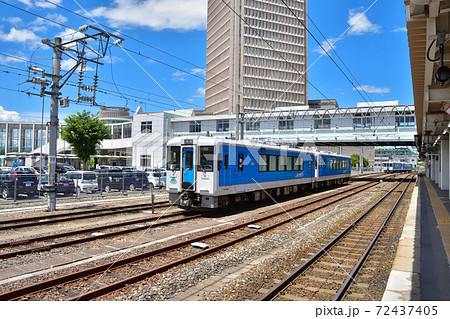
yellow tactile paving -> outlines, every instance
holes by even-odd
[[[443,204],[436,192],[430,181],[427,177],[424,177],[428,192],[431,202],[438,224],[447,254],[447,257],[450,257],[450,214]]]

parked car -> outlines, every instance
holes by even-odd
[[[61,171],[61,173],[65,173],[69,171],[75,171],[76,169],[71,165],[63,163],[56,163],[56,168],[57,174],[59,169]]]
[[[63,176],[68,179],[73,180],[76,191],[79,193],[83,192],[84,193],[90,192],[94,193],[99,190],[97,181],[97,177],[95,173],[91,171],[69,171]]]
[[[72,166],[68,164],[56,163],[56,165],[55,169],[56,173],[63,174],[69,171],[75,171],[75,168]],[[42,172],[44,174],[48,174],[48,166],[44,165],[46,166],[42,166]],[[32,168],[38,172],[40,172],[41,171],[41,167],[39,166],[35,166]]]
[[[74,181],[70,179],[63,175],[61,175],[58,179],[55,184],[56,188],[56,193],[63,193],[65,197],[66,196],[69,196],[75,193],[76,190]],[[44,189],[43,185],[49,184],[48,183],[48,174],[41,174],[40,177],[38,187],[37,187],[39,191],[43,191]]]
[[[18,166],[14,168],[14,171],[19,171],[24,172],[37,174],[37,172],[33,167],[23,166]]]
[[[40,166],[34,166],[33,168],[35,169],[38,174],[48,174],[48,166],[42,166],[42,170]]]
[[[37,188],[38,180],[37,174],[25,170],[7,171],[2,170],[0,173],[0,188],[2,197],[5,199],[12,197],[14,197],[14,190],[16,195],[21,194],[25,194],[30,198],[38,196],[38,192]]]
[[[149,186],[147,175],[145,172],[136,170],[126,170],[122,171],[125,181],[125,188],[131,190],[135,190],[136,188],[147,189]]]
[[[113,190],[123,190],[125,186],[124,184],[123,175],[122,171],[116,169],[112,169],[112,170],[107,169],[105,170],[96,170],[95,172],[97,176],[97,182],[100,189],[108,193],[112,191]]]
[[[166,181],[166,172],[164,169],[156,168],[145,168],[144,171],[146,172],[148,179],[150,189],[151,188],[156,187],[161,188],[165,187]]]
[[[114,166],[106,165],[101,165],[97,168],[100,170],[109,170],[114,169]]]

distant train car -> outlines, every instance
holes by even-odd
[[[169,203],[192,209],[198,208],[205,209],[225,207],[233,203],[263,200],[269,196],[284,195],[311,188],[348,182],[350,175],[350,157],[264,144],[257,144],[247,140],[238,140],[199,136],[201,137],[180,137],[172,139],[168,143],[167,155],[168,159],[166,188],[169,194]]]
[[[410,163],[396,162],[384,162],[382,163],[383,171],[386,172],[408,172],[412,171],[413,167],[414,166]]]
[[[409,163],[403,163],[403,170],[407,172],[409,172],[413,170],[413,164]]]

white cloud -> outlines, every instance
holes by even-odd
[[[36,7],[45,8],[55,8],[57,7],[48,2],[44,1],[35,1],[34,4]],[[61,5],[62,1],[63,0],[52,0],[52,2],[56,4]]]
[[[198,93],[202,96],[205,96],[205,88],[202,87],[197,89]]]
[[[63,24],[67,22],[68,20],[69,19],[61,14],[49,14],[45,17],[51,20],[53,20],[59,23]],[[52,22],[51,25],[54,25]],[[51,23],[49,22],[48,22],[46,23]]]
[[[204,69],[196,68],[194,69],[193,70],[192,68],[191,73],[195,74],[199,74],[205,76],[206,76],[206,70]]]
[[[0,41],[9,42],[14,42],[25,43],[31,41],[36,42],[34,41],[39,41],[40,39],[35,33],[28,30],[22,29],[22,30],[14,28],[10,29],[9,33],[5,33],[2,31],[0,31]]]
[[[172,29],[184,31],[191,30],[202,30],[206,28],[207,1],[203,0],[114,0],[114,5],[110,7],[100,7],[90,11],[93,16],[100,16],[106,18],[113,27],[126,26],[141,26],[148,27],[155,30]]]
[[[24,55],[20,52],[16,52],[9,56],[5,55],[0,55],[0,63],[6,64],[11,63],[28,63],[29,57],[28,57]]]
[[[368,85],[362,85],[360,86],[355,88],[352,90],[366,91],[364,92],[368,93],[385,94],[390,92],[390,89],[385,87],[379,87]]]
[[[32,1],[34,0],[17,0],[22,3],[27,7],[29,8],[31,7],[50,8],[55,8],[57,7],[48,2],[40,0]],[[62,0],[52,0],[53,3],[60,5],[62,2]]]
[[[13,121],[18,120],[20,119],[19,114],[15,111],[6,111],[1,105],[0,107],[0,120],[5,121]]]
[[[61,63],[61,69],[67,71],[74,67],[76,63],[76,61],[72,59],[68,59],[66,60],[62,60]],[[87,66],[85,67],[85,71],[94,71],[94,68]],[[81,64],[77,69],[78,73],[81,69]]]
[[[327,41],[323,40],[321,44],[322,46],[322,47],[319,46],[313,49],[313,52],[316,52],[322,54],[324,51],[324,49],[326,53],[327,52],[333,49],[336,49],[336,46],[332,44],[337,40],[333,38],[329,39],[327,39]],[[322,48],[323,47],[323,50]]]
[[[7,22],[15,25],[21,24],[23,20],[19,17],[2,17],[1,21],[3,22]]]
[[[357,9],[351,9],[349,12],[349,17],[347,21],[350,26],[349,34],[354,35],[363,35],[369,33],[379,33],[381,29],[381,26],[371,23],[364,12],[357,12]]]
[[[66,28],[66,29],[59,33],[56,37],[60,37],[62,39],[62,43],[82,38],[86,35],[85,34],[71,29]]]
[[[190,75],[191,74],[192,74],[204,76],[206,75],[206,71],[203,69],[198,68],[194,68],[189,71],[186,71],[187,73],[181,71],[176,71],[176,72],[172,74],[173,78],[173,80],[184,81],[187,79],[185,77]]]
[[[392,32],[407,32],[407,28],[405,27],[398,27],[394,29],[393,28]]]
[[[176,72],[172,74],[173,78],[173,80],[178,81],[184,81],[186,80],[185,77],[187,74],[181,71],[176,71]]]

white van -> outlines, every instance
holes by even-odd
[[[70,179],[74,181],[75,187],[77,193],[83,192],[85,193],[90,192],[94,193],[99,190],[98,185],[97,179],[97,175],[93,172],[89,171],[70,171],[63,175],[68,179]]]

